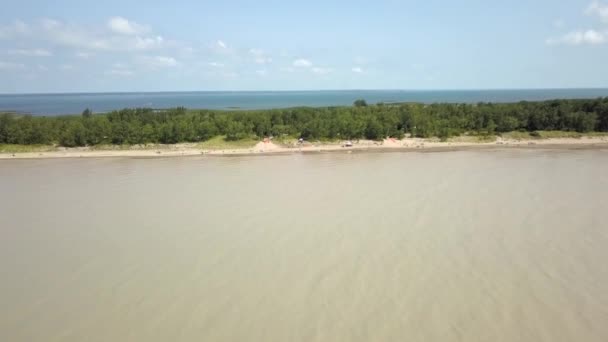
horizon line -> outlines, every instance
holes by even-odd
[[[10,92],[6,93],[0,92],[0,96],[41,95],[74,95],[97,94],[150,94],[173,93],[258,93],[271,92],[275,93],[304,92],[325,92],[348,91],[393,91],[416,92],[453,91],[510,91],[533,90],[608,90],[608,86],[604,87],[548,87],[512,88],[447,88],[429,89],[421,88],[417,89],[413,88],[373,88],[367,89],[363,88],[359,89],[309,89],[277,90],[158,90],[154,91],[150,90],[134,91],[90,91],[74,92],[70,91],[62,92]]]

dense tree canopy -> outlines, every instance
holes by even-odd
[[[358,99],[354,101],[353,105],[357,107],[363,107],[367,106],[367,102],[363,99]]]
[[[469,132],[475,134],[494,134],[517,130],[529,131],[546,130],[558,130],[583,132],[596,131],[608,131],[608,97],[588,100],[557,100],[538,102],[525,102],[502,104],[485,103],[471,104],[423,104],[363,105],[359,103],[351,107],[296,108],[246,111],[188,110],[181,108],[158,110],[144,108],[120,110],[105,114],[93,114],[87,108],[81,116],[38,117],[26,115],[0,114],[0,143],[17,144],[58,144],[69,147],[103,144],[132,144],[193,142],[204,141],[214,136],[223,135],[229,140],[238,140],[243,138],[286,135],[308,139],[380,139],[388,136],[401,138],[406,132],[419,137],[435,136],[444,138]]]

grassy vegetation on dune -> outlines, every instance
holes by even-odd
[[[447,137],[447,142],[458,143],[484,143],[493,142],[496,140],[496,136],[492,135],[459,135],[461,136],[456,136],[448,138]]]
[[[500,136],[506,139],[517,140],[544,139],[553,139],[562,138],[579,139],[585,137],[608,137],[608,132],[589,132],[583,133],[572,131],[541,131],[527,132],[516,131],[503,133]]]
[[[252,148],[260,141],[252,138],[246,138],[233,141],[227,140],[225,136],[216,136],[203,142],[195,143],[162,144],[157,144],[153,143],[149,144],[124,144],[118,145],[106,144],[90,146],[89,148],[93,150],[161,150],[178,148],[182,147],[189,148],[195,148],[205,150],[243,149]]]
[[[104,144],[88,146],[89,150],[100,150],[104,151],[109,150],[153,150],[162,149],[173,145],[166,145],[151,143],[147,144]]]
[[[608,132],[588,132],[582,133],[570,131],[539,131],[540,137],[545,139],[552,138],[572,138],[595,137],[604,137],[608,136]]]
[[[538,131],[538,133],[541,139],[558,138],[574,138],[579,139],[586,135],[586,134],[578,132],[570,131]]]
[[[58,149],[54,146],[50,145],[29,145],[7,144],[0,144],[0,153],[25,153],[46,152],[55,151]]]
[[[582,134],[587,137],[604,137],[608,138],[608,132],[589,132]]]
[[[285,146],[293,146],[298,143],[298,138],[294,136],[290,135],[280,135],[282,136],[275,137],[272,139],[273,143],[278,145]]]
[[[259,141],[255,139],[251,138],[245,138],[238,140],[231,141],[226,139],[226,136],[216,136],[198,144],[196,146],[201,149],[219,150],[226,149],[240,149],[253,148]]]
[[[538,138],[539,137],[534,137],[529,134],[531,133],[526,131],[524,132],[518,131],[514,131],[512,132],[505,132],[500,134],[500,135],[503,139],[512,140],[526,140]]]

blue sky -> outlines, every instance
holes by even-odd
[[[20,0],[3,4],[0,13],[0,93],[130,91],[237,90],[363,89],[452,89],[608,87],[608,1],[580,0],[556,0],[368,1],[162,1],[71,0],[39,1]]]

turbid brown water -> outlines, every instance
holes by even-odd
[[[0,161],[0,341],[608,341],[608,150],[570,151],[528,150],[473,152],[297,155],[264,157],[145,159],[34,160]]]

